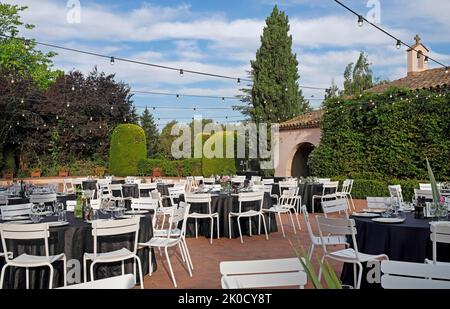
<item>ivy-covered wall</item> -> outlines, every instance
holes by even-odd
[[[347,99],[339,98],[330,99],[324,102],[326,112],[321,122],[322,132],[321,144],[311,154],[308,163],[314,175],[321,176],[351,176],[356,179],[427,179],[425,159],[427,156],[437,179],[442,181],[450,179],[450,90],[446,89],[411,91],[393,88],[382,94],[365,94],[359,97]]]

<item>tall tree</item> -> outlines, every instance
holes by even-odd
[[[172,121],[166,124],[162,130],[160,136],[160,141],[158,144],[158,156],[160,156],[164,158],[171,159],[173,158],[171,151],[171,147],[173,142],[178,136],[171,135],[172,127],[178,123],[176,120],[172,120]]]
[[[325,100],[331,98],[335,98],[341,95],[341,92],[338,87],[335,83],[334,77],[331,82],[331,86],[325,90]]]
[[[344,74],[344,95],[354,95],[361,94],[365,90],[373,87],[373,75],[367,55],[363,52],[361,52],[357,61],[356,64],[352,63],[348,64],[345,69]]]
[[[147,151],[147,157],[155,157],[157,154],[157,149],[159,141],[159,134],[157,126],[154,120],[153,116],[149,111],[147,107],[146,107],[142,114],[140,118],[140,124],[144,131],[146,135]]]
[[[299,87],[298,81],[299,77],[298,70],[298,62],[296,56],[292,51],[292,36],[288,34],[290,29],[288,17],[285,13],[281,11],[275,6],[271,14],[266,20],[266,26],[261,37],[261,45],[256,54],[256,60],[251,61],[251,70],[250,74],[253,80],[253,85],[252,89],[242,90],[244,94],[241,98],[243,102],[249,105],[238,109],[250,117],[254,122],[265,122],[269,123],[285,121],[309,110],[309,102],[305,100]]]

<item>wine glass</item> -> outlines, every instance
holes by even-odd
[[[40,210],[38,206],[39,205],[34,205],[31,207],[30,218],[33,223],[39,223],[41,219]]]
[[[428,205],[428,210],[431,217],[434,222],[435,218],[437,210],[437,205],[435,203],[431,202],[432,203],[427,203]]]

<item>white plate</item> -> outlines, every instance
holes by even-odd
[[[362,212],[371,213],[378,213],[378,214],[382,213],[386,211],[386,209],[372,208],[374,209],[367,208],[369,209],[363,209]]]
[[[31,218],[28,216],[14,216],[12,217],[2,217],[2,220],[5,221],[13,221],[24,220],[28,220]]]
[[[6,224],[29,224],[34,222],[30,220],[21,220],[19,221],[10,221],[3,223]]]
[[[377,213],[361,212],[363,213],[354,212],[356,213],[352,213],[352,216],[359,217],[373,218],[378,217],[381,215]]]
[[[133,215],[140,214],[146,214],[150,212],[147,210],[134,210],[132,211],[127,211],[124,213],[128,215],[132,215],[135,214]]]
[[[376,218],[372,219],[372,221],[380,223],[401,223],[405,221],[405,219],[395,218]]]
[[[52,222],[48,222],[50,228],[51,227],[55,227],[64,226],[69,224],[69,222],[65,221],[54,221]]]
[[[128,219],[134,217],[131,215],[122,215],[124,216],[116,217],[118,219]]]

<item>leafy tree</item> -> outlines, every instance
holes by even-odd
[[[160,141],[158,145],[158,156],[168,159],[173,159],[173,157],[171,151],[171,147],[173,142],[178,136],[171,135],[172,127],[178,123],[176,120],[173,120],[165,125],[165,126],[162,130],[160,136]]]
[[[344,95],[354,95],[361,94],[365,90],[373,87],[373,75],[367,55],[363,52],[361,52],[357,61],[355,65],[353,62],[347,65],[344,72]]]
[[[19,14],[28,8],[24,6],[13,5],[0,3],[0,35],[4,35],[13,38],[7,38],[0,36],[0,67],[4,74],[6,72],[13,78],[18,79],[30,75],[41,89],[46,89],[62,71],[51,71],[53,65],[51,58],[57,54],[53,52],[45,53],[35,49],[35,44],[33,40],[26,41],[19,37],[19,28],[23,26],[26,29],[30,30],[34,28],[34,25],[26,24],[22,22]]]
[[[147,151],[147,157],[155,157],[157,154],[157,149],[159,142],[159,134],[157,126],[154,120],[153,116],[149,111],[147,107],[146,107],[140,118],[140,124],[144,131],[146,135]]]
[[[335,98],[341,95],[342,94],[338,87],[335,83],[335,81],[333,77],[331,84],[331,86],[325,90],[325,100],[331,98]]]
[[[247,103],[246,107],[237,109],[242,111],[246,115],[250,116],[253,121],[270,123],[284,121],[303,113],[309,109],[309,102],[305,100],[299,87],[298,81],[299,77],[298,70],[298,63],[296,55],[292,51],[292,38],[289,34],[290,27],[287,15],[275,6],[271,14],[266,20],[266,26],[261,37],[261,45],[256,54],[256,60],[251,62],[251,70],[250,74],[253,80],[253,87],[250,89],[241,89],[244,94],[241,98],[242,102]]]

